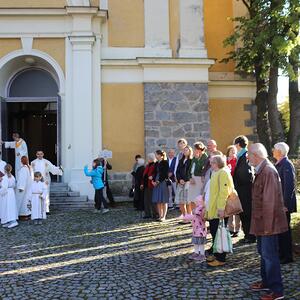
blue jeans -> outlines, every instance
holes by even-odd
[[[281,270],[280,265],[278,243],[278,235],[272,235],[270,236],[261,236],[257,237],[257,246],[258,252],[261,257],[261,275],[263,284],[273,292],[279,294],[283,294],[283,287],[281,275]]]

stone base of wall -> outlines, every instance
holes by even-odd
[[[114,196],[128,196],[130,188],[131,188],[132,184],[132,177],[130,173],[118,172],[110,172],[109,175],[109,184],[111,189]]]
[[[167,149],[176,147],[178,138],[186,138],[191,145],[198,140],[205,141],[210,138],[210,129],[208,103],[208,85],[203,83],[144,83],[145,112],[144,114],[145,124],[145,149],[147,153],[163,148]]]

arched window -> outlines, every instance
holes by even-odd
[[[57,84],[55,80],[50,73],[44,70],[36,68],[30,68],[22,71],[17,74],[12,80],[9,87],[9,97],[57,97],[58,93],[58,88]]]

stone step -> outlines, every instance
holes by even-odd
[[[80,193],[79,192],[65,191],[50,191],[50,197],[79,197],[80,195]]]
[[[67,183],[57,182],[51,182],[51,188],[60,188],[58,187],[62,188],[60,187],[68,188],[68,184]]]
[[[87,196],[78,196],[74,197],[50,197],[50,203],[54,203],[67,202],[73,203],[77,202],[81,203],[84,202],[88,202],[88,200]]]
[[[66,191],[70,191],[70,188],[68,187],[52,187],[51,185],[50,190],[52,192],[57,192],[62,191],[62,192]]]

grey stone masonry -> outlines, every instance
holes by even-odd
[[[198,140],[205,141],[210,137],[210,126],[208,104],[208,85],[204,83],[144,83],[145,112],[145,147],[146,153],[152,152],[160,148],[175,148],[178,138],[185,137],[191,145]]]

